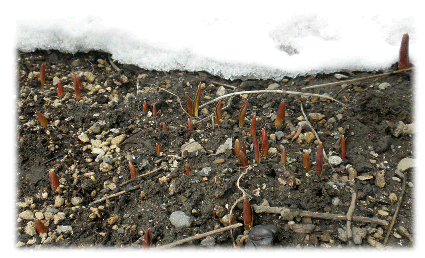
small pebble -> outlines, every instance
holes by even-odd
[[[61,207],[64,203],[65,202],[64,198],[62,198],[59,194],[57,197],[56,195],[54,206],[56,208]]]
[[[72,226],[68,225],[63,225],[65,226],[57,226],[57,230],[56,228],[57,233],[61,234],[62,233],[66,233],[71,234],[73,233],[73,229]]]
[[[118,221],[119,217],[117,214],[113,214],[107,219],[107,223],[110,225],[113,225],[114,224]]]
[[[206,238],[202,240],[200,244],[203,246],[208,247],[213,247],[215,244],[215,238],[211,236],[207,236]]]
[[[377,186],[383,188],[385,185],[386,184],[385,179],[385,170],[381,170],[376,173],[375,184]]]
[[[209,176],[209,175],[211,172],[211,167],[206,167],[202,168],[202,170],[198,172],[198,175],[205,177]]]
[[[328,159],[329,164],[333,166],[337,166],[342,163],[342,161],[341,157],[337,156],[330,156]]]
[[[33,212],[29,210],[26,210],[24,211],[19,214],[19,218],[20,218],[24,220],[32,220],[34,218],[34,214]]]
[[[338,197],[334,197],[332,200],[332,204],[335,206],[339,206],[340,204],[340,199]]]
[[[169,221],[170,219],[171,224],[176,227],[190,227],[191,224],[193,220],[193,217],[185,214],[183,211],[174,211],[170,216]]]
[[[350,78],[348,76],[341,74],[337,74],[339,73],[335,74],[334,73],[334,77],[339,80],[344,79]]]
[[[385,82],[384,82],[380,84],[379,83],[378,88],[381,90],[383,90],[391,86],[389,83]]]
[[[89,142],[89,137],[84,133],[78,136],[78,138],[79,140],[85,143]]]
[[[284,133],[281,131],[277,131],[275,132],[276,140],[279,141],[284,137]]]

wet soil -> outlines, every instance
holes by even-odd
[[[413,72],[405,72],[347,84],[313,89],[301,89],[307,86],[338,81],[334,73],[286,78],[280,81],[264,80],[228,80],[202,72],[172,71],[168,72],[144,70],[132,65],[115,64],[119,70],[110,65],[107,53],[97,52],[67,54],[54,51],[38,51],[30,53],[18,52],[17,123],[18,150],[17,169],[17,245],[25,247],[142,247],[145,229],[151,228],[153,246],[161,246],[186,237],[224,227],[223,218],[242,195],[236,184],[242,172],[240,162],[230,148],[216,155],[217,150],[228,138],[245,140],[247,147],[247,157],[250,167],[240,181],[240,187],[248,194],[250,205],[266,205],[324,213],[347,214],[351,201],[350,182],[354,183],[357,195],[354,215],[390,221],[396,212],[397,201],[401,193],[402,181],[394,174],[400,160],[413,156],[412,134],[394,134],[400,120],[406,125],[413,123]],[[271,245],[284,248],[303,247],[344,247],[350,244],[340,231],[346,230],[346,221],[295,216],[290,222],[277,214],[254,214],[254,225],[273,224],[277,229]],[[267,89],[272,84],[281,90],[322,94],[333,97],[342,103],[314,96],[268,93],[241,95],[223,99],[223,117],[218,129],[212,119],[217,102],[201,107],[199,117],[191,117],[195,131],[188,130],[185,93],[194,100],[198,84],[202,83],[201,105],[217,97],[217,90],[223,85],[226,93]],[[402,225],[414,236],[413,201],[414,184],[412,169],[404,172],[408,182],[393,231],[388,240],[388,247],[409,247],[413,245],[397,228]],[[315,173],[315,160],[318,143],[307,126],[303,128],[299,138],[292,140],[302,118],[301,106],[318,134],[328,156],[341,156],[340,136],[346,136],[346,157],[339,165],[331,165],[325,159],[322,177]],[[261,145],[261,128],[265,129],[269,138],[269,154],[256,163],[249,129],[254,113],[257,117],[257,136]],[[372,238],[382,244],[388,227],[374,223],[353,222],[352,226],[364,230],[359,247],[370,247]],[[28,209],[48,227],[48,233],[34,235],[34,219],[21,219],[20,214]],[[178,228],[172,225],[169,218],[174,211],[182,211],[193,219],[190,225]],[[215,247],[233,247],[230,232],[213,235]],[[277,129],[274,125],[277,110],[282,100],[286,102],[285,124]],[[76,101],[72,76],[74,72],[80,76],[84,90],[81,101]],[[203,150],[195,152],[181,152],[181,147],[191,139],[199,143]],[[238,127],[238,113],[247,98],[249,102],[244,127]],[[60,187],[54,191],[50,188],[49,169],[54,169],[60,178]],[[385,72],[341,72],[348,79],[360,78]],[[243,222],[243,203],[239,202],[233,210],[236,222]],[[243,226],[232,231],[237,244],[244,247]],[[292,224],[313,224],[313,230],[306,233],[294,231]],[[302,165],[304,149],[310,151],[311,169],[307,171]],[[50,120],[47,128],[41,127],[36,115],[36,109]],[[42,62],[46,64],[46,85],[40,86],[39,73]],[[137,175],[153,172],[131,180],[128,160],[134,164]],[[64,85],[65,97],[57,97],[57,79]],[[185,247],[202,247],[200,239],[181,245]],[[280,160],[283,148],[287,154],[286,173]],[[128,192],[99,202],[92,202],[122,191]],[[72,231],[61,232],[60,226],[72,226]],[[346,165],[352,165],[357,174],[350,174]],[[162,154],[157,156],[156,143],[162,148]],[[391,85],[383,90],[378,87],[385,82]],[[148,103],[148,113],[143,110],[143,101]],[[157,115],[152,115],[152,107],[155,102]],[[186,175],[185,164],[191,168],[190,174]],[[201,169],[211,167],[207,173]],[[318,119],[311,113],[319,113]]]

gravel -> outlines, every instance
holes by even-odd
[[[169,219],[172,225],[178,228],[183,227],[190,227],[191,224],[193,220],[193,217],[189,215],[187,215],[182,211],[175,211],[170,215]]]

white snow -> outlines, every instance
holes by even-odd
[[[230,79],[241,78],[280,79],[284,76],[292,76],[344,70],[375,70],[388,68],[397,61],[402,35],[408,32],[410,37],[409,51],[410,61],[414,63],[417,50],[417,36],[413,12],[416,8],[406,8],[404,12],[400,6],[376,4],[365,2],[354,3],[324,2],[316,3],[311,1],[289,4],[284,1],[261,1],[255,4],[250,4],[240,1],[215,1],[202,4],[196,1],[172,1],[126,2],[118,1],[113,6],[106,4],[88,5],[82,1],[79,5],[70,5],[72,12],[66,12],[69,6],[63,7],[63,12],[47,12],[37,5],[31,5],[32,11],[17,20],[16,35],[16,46],[23,51],[32,51],[36,49],[53,49],[73,53],[80,51],[101,50],[112,54],[112,59],[123,64],[134,64],[143,68],[168,71],[176,69],[191,71],[204,71]]]

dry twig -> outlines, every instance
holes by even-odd
[[[406,176],[402,173],[401,172],[396,174],[402,177],[402,188],[399,199],[397,205],[397,207],[391,222],[384,240],[383,245],[385,246],[391,233],[393,227],[395,223],[399,210],[402,200],[405,190],[406,180]]]
[[[102,202],[108,199],[116,197],[129,192],[140,188],[142,186],[138,185],[129,189],[121,191],[116,193],[102,198],[97,200],[90,203],[89,202],[89,206],[93,206],[91,205]]]
[[[352,236],[351,223],[355,207],[356,199],[357,195],[354,187],[353,184],[350,188],[351,194],[352,192],[352,197],[350,206],[346,216],[347,218],[347,236],[349,241],[349,245],[352,245]]]
[[[281,218],[287,220],[292,220],[296,216],[315,218],[321,219],[342,220],[347,220],[347,214],[338,214],[326,213],[306,211],[294,209],[283,207],[273,207],[265,206],[251,205],[254,209],[256,213],[268,213],[279,214],[283,217]],[[373,218],[357,216],[353,216],[351,221],[366,223],[374,223],[385,226],[389,224],[387,221]]]
[[[235,223],[237,224],[230,225],[226,227],[210,231],[207,232],[202,234],[198,234],[193,236],[182,239],[169,244],[157,247],[156,249],[164,249],[174,247],[190,241],[202,238],[215,234],[219,233],[239,227],[244,225],[241,223]]]
[[[405,69],[381,74],[369,76],[367,77],[359,78],[348,80],[340,81],[329,83],[321,84],[304,87],[301,89],[309,89],[325,87],[332,86],[343,85],[341,84],[351,83],[363,80],[375,78],[385,76],[394,74],[406,71],[409,71],[414,69],[414,67],[413,67]]]
[[[146,173],[140,175],[136,177],[126,181],[120,184],[119,187],[121,187],[125,185],[138,179],[139,178],[149,175],[162,169],[163,169],[163,166],[160,167]]]

